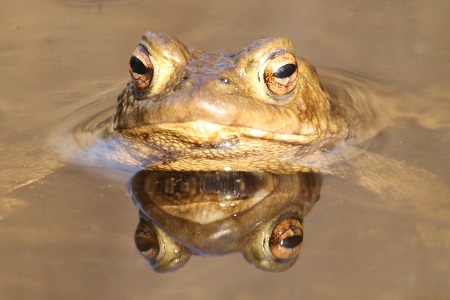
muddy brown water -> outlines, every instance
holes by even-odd
[[[450,299],[450,220],[422,218],[421,213],[409,211],[378,201],[377,196],[347,181],[325,176],[320,199],[305,220],[305,237],[299,260],[290,270],[278,274],[263,272],[246,263],[239,254],[220,257],[193,257],[185,267],[174,273],[162,275],[153,272],[135,249],[133,235],[139,217],[127,191],[127,180],[124,175],[106,176],[94,166],[61,163],[48,142],[54,133],[72,112],[97,99],[114,102],[122,86],[128,79],[127,62],[142,33],[149,30],[175,35],[187,44],[208,50],[222,48],[238,50],[259,38],[269,36],[286,36],[292,39],[298,53],[317,65],[347,71],[387,86],[399,99],[402,118],[387,128],[377,149],[379,153],[427,170],[449,184],[450,108],[450,40],[448,36],[450,5],[444,1],[314,1],[282,1],[276,4],[268,1],[181,1],[177,2],[118,0],[103,1],[73,0],[16,1],[3,0],[0,5],[0,187],[3,195],[0,204],[0,299],[91,299],[107,297],[111,299],[267,299],[292,297],[310,299]],[[433,190],[428,201],[433,202]]]

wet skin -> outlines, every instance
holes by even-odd
[[[332,98],[323,90],[314,67],[305,60],[295,56],[291,42],[285,38],[272,38],[260,40],[238,53],[230,54],[222,52],[204,53],[197,50],[190,50],[175,38],[162,34],[146,33],[131,58],[129,69],[132,79],[120,97],[113,128],[132,141],[144,167],[161,170],[198,171],[214,170],[267,171],[278,173],[289,173],[301,171],[321,171],[329,163],[329,159],[317,161],[317,158],[329,152],[344,141],[361,137],[356,135],[360,127],[373,119],[359,117],[347,103],[340,103],[338,98]],[[149,154],[158,157],[164,156],[164,164],[145,165],[145,159]]]

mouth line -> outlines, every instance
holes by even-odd
[[[253,139],[257,139],[292,143],[304,145],[314,142],[318,138],[318,133],[300,134],[289,134],[265,131],[249,127],[217,124],[206,121],[198,120],[196,121],[174,123],[165,123],[148,125],[130,128],[125,131],[134,136],[142,136],[151,133],[160,133],[169,132],[178,136],[188,141],[193,141],[214,147],[228,146],[236,143],[240,138],[244,137]]]

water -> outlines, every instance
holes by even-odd
[[[5,299],[24,298],[95,298],[101,296],[113,298],[179,298],[196,299],[217,298],[248,299],[299,296],[309,299],[356,298],[450,298],[449,276],[450,240],[449,227],[444,218],[424,218],[421,213],[388,205],[373,194],[348,181],[326,176],[322,185],[321,198],[305,219],[305,236],[298,263],[285,273],[273,274],[257,270],[237,254],[220,257],[192,258],[183,269],[168,275],[155,274],[135,248],[133,238],[137,222],[137,212],[127,191],[127,178],[123,173],[105,176],[93,166],[61,163],[46,141],[72,113],[94,101],[114,101],[128,78],[127,62],[142,33],[147,30],[172,34],[188,44],[207,50],[222,48],[239,50],[258,38],[269,36],[287,36],[292,40],[299,54],[317,65],[350,72],[379,83],[390,93],[388,109],[398,111],[401,118],[388,125],[377,152],[437,175],[449,185],[449,98],[450,58],[447,34],[449,4],[443,1],[426,2],[418,1],[317,1],[313,3],[286,1],[275,6],[267,1],[231,1],[215,4],[203,0],[169,4],[133,1],[28,1],[25,10],[21,2],[6,0],[0,4],[0,55],[2,88],[0,94],[0,187],[5,193],[0,202],[0,227],[1,247],[0,296]],[[433,203],[435,193],[431,191],[428,200]]]

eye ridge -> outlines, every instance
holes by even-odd
[[[297,69],[297,64],[286,64],[282,66],[275,71],[273,72],[273,76],[277,78],[287,78],[294,74]]]
[[[130,65],[133,72],[138,74],[143,75],[149,73],[149,69],[140,59],[135,56],[132,56],[130,59]]]

